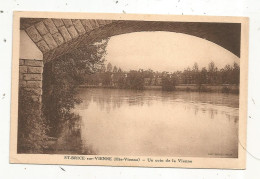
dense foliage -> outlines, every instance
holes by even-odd
[[[124,87],[129,89],[142,90],[144,89],[144,82],[143,75],[140,71],[136,71],[132,70],[127,74],[127,77],[124,84]]]
[[[46,119],[50,128],[49,136],[55,136],[59,135],[62,129],[63,124],[69,121],[71,126],[75,125],[79,121],[79,116],[73,113],[72,109],[82,101],[77,97],[77,88],[83,81],[83,74],[91,74],[95,73],[100,70],[103,64],[106,52],[105,48],[107,44],[107,41],[101,41],[101,42],[94,44],[81,47],[76,49],[72,52],[60,57],[51,63],[45,65],[44,69],[43,80],[43,112]]]
[[[43,150],[47,148],[47,143],[45,142],[49,139],[47,135],[48,127],[46,124],[45,118],[44,118],[40,114],[40,108],[39,101],[33,100],[35,99],[31,97],[32,93],[31,91],[28,91],[22,88],[19,89],[18,111],[19,120],[18,121],[19,128],[18,129],[18,145],[17,152],[20,153],[27,153],[25,152],[34,153],[42,153]]]

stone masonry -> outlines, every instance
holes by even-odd
[[[19,87],[31,92],[32,99],[35,101],[40,103],[41,102],[42,88],[42,81],[43,65],[43,61],[41,60],[36,60],[20,59],[19,62]]]
[[[112,23],[112,20],[93,20],[71,19],[53,19],[47,18],[49,19],[43,19],[40,21],[30,25],[29,27],[23,24],[20,28],[24,28],[26,32],[31,39],[41,51],[44,55],[44,63],[53,59],[67,52],[68,49],[75,48],[87,33],[94,29],[99,28]]]

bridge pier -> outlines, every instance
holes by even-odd
[[[42,81],[43,65],[43,61],[41,60],[21,59],[19,61],[19,87],[31,93],[31,98],[32,96],[33,101],[37,102],[41,102],[42,88]]]

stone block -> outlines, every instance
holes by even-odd
[[[45,26],[43,22],[38,22],[40,23],[35,24],[36,29],[38,30],[41,35],[45,35],[45,34],[49,33],[49,32]]]
[[[74,38],[78,37],[78,34],[74,26],[71,26],[67,28],[67,29],[70,34],[72,38]]]
[[[64,43],[64,40],[61,34],[60,33],[56,33],[52,35],[57,44],[60,45]]]
[[[42,80],[42,74],[24,74],[23,78],[25,79],[23,80],[30,81],[38,81]]]
[[[37,43],[37,45],[42,52],[45,53],[49,51],[50,49],[46,42],[43,40],[41,40],[41,41]]]
[[[69,43],[64,43],[64,44],[55,49],[55,54],[62,55],[69,52],[69,46],[70,48]]]
[[[40,102],[41,98],[41,96],[36,95],[32,95],[31,97],[34,102]]]
[[[81,35],[85,33],[86,33],[86,31],[80,20],[77,20],[73,22],[74,25],[79,34]]]
[[[76,44],[78,43],[78,38],[76,39],[71,40],[68,44],[69,48],[68,47],[67,51],[73,50],[71,49],[76,48]]]
[[[24,73],[19,72],[19,81],[23,81],[23,75]]]
[[[105,24],[110,24],[114,21],[110,20],[103,20],[107,23]]]
[[[86,39],[86,34],[84,34],[80,36],[76,39],[77,45],[78,45],[83,41]],[[76,49],[76,46],[75,47]]]
[[[55,54],[56,48],[55,50],[51,50],[48,54],[44,59],[44,63],[50,62],[52,60],[56,57],[58,56],[55,56]],[[59,48],[59,47],[58,46],[58,48]]]
[[[22,73],[27,73],[27,66],[19,66],[19,72]]]
[[[41,36],[34,26],[31,26],[27,28],[26,31],[28,35],[33,41],[34,42],[38,42],[43,38]]]
[[[29,66],[27,72],[28,73],[43,73],[43,67],[33,67]]]
[[[29,66],[42,67],[43,67],[43,61],[41,60],[25,60],[25,65]]]
[[[53,49],[57,47],[58,45],[57,44],[50,33],[47,34],[43,36],[43,37],[46,42],[51,50],[52,49]]]
[[[84,26],[87,32],[88,32],[94,29],[94,27],[92,27],[89,21],[90,20],[81,20],[82,25]]]
[[[43,67],[29,67],[28,66],[27,73],[42,73],[43,71]]]
[[[47,19],[43,21],[45,22],[44,23],[47,28],[51,34],[57,33],[58,31],[58,30],[55,25],[51,19]]]
[[[19,60],[19,64],[20,66],[24,65],[24,60],[22,59]]]
[[[19,82],[19,87],[26,87],[27,86],[27,82],[23,80],[22,80],[20,81]]]
[[[22,82],[26,80],[23,79],[23,75],[22,73],[19,77],[19,83],[24,83]]]
[[[65,41],[66,42],[70,41],[72,39],[71,36],[65,26],[63,26],[59,28],[59,30],[63,37]]]
[[[63,26],[64,24],[62,20],[60,19],[52,19],[52,20],[57,27]]]
[[[91,25],[94,29],[99,27],[99,25],[96,20],[92,19],[89,20],[89,21]]]
[[[48,62],[48,61],[51,51],[47,51],[49,52],[45,53],[43,59],[44,59],[44,63]]]
[[[42,86],[42,81],[27,81],[26,87],[29,88],[41,88]]]
[[[97,24],[98,22],[99,26],[103,26],[107,24],[106,21],[107,20],[97,20]]]
[[[65,25],[65,27],[69,27],[73,25],[71,20],[69,19],[63,19],[63,21]]]
[[[58,47],[53,51],[55,51],[51,58],[54,59],[64,54],[64,53],[68,53],[68,51],[65,51],[65,47],[67,47],[65,45],[66,43]]]

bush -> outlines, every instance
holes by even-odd
[[[18,114],[18,142],[17,149],[18,153],[42,153],[44,149],[48,148],[47,147],[47,142],[48,138],[47,134],[48,128],[45,120],[41,115],[41,106],[39,102],[34,100],[32,97],[32,92],[27,91],[20,87],[19,92]]]

